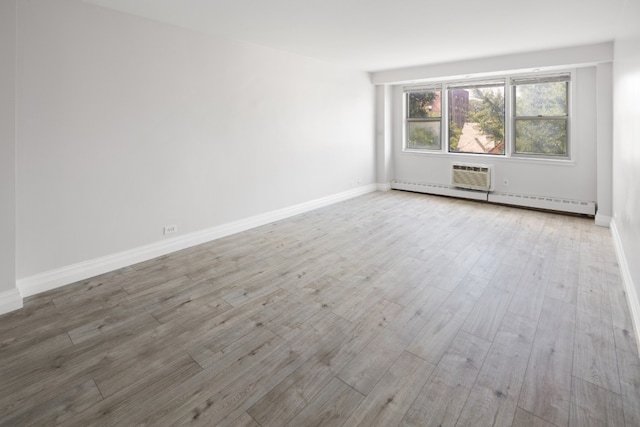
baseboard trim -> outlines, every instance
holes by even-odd
[[[332,195],[225,224],[164,240],[140,247],[63,267],[17,280],[17,287],[21,295],[25,297],[30,296],[131,265],[180,250],[284,219],[345,200],[376,191],[378,187],[375,183]]]
[[[624,289],[627,297],[627,302],[629,307],[637,343],[639,353],[640,355],[640,301],[633,282],[628,262],[625,255],[620,237],[615,220],[611,220],[610,227],[616,254],[622,275]]]
[[[23,307],[23,299],[18,289],[14,289],[7,291],[0,293],[0,315],[19,309]]]
[[[391,183],[378,183],[377,186],[377,190],[380,191],[387,191],[391,190]]]
[[[600,215],[602,214],[596,214],[595,217],[595,225],[603,227],[610,227],[612,219],[610,216]]]

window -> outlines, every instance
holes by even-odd
[[[409,86],[404,88],[405,125],[404,150],[425,153],[491,155],[510,157],[569,160],[573,153],[570,146],[570,101],[571,73],[565,72],[552,75],[537,75],[502,77],[489,77],[483,80],[431,83],[427,86]]]
[[[485,154],[497,154],[501,155],[505,153],[505,104],[504,100],[505,84],[504,80],[485,82],[478,82],[471,84],[451,84],[447,85],[448,99],[448,132],[449,152]]]
[[[513,79],[513,102],[514,154],[519,155],[555,156],[568,157],[568,107],[569,75],[559,75],[546,77]]]
[[[441,103],[441,90],[438,88],[412,88],[406,95],[406,149],[417,150],[441,150],[441,124],[442,120]]]

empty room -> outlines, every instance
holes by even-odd
[[[327,1],[85,0],[0,0],[0,425],[5,426],[455,426],[640,426],[640,26],[640,0],[526,2],[493,0],[440,3],[414,0]]]

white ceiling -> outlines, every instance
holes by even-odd
[[[604,42],[613,40],[625,0],[483,0],[436,1],[432,0],[147,0],[83,0],[90,3],[213,35],[242,40],[366,71],[374,71],[523,52]]]

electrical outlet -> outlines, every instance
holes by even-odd
[[[164,226],[163,233],[165,235],[177,233],[178,229],[177,225],[166,225],[168,226]]]

